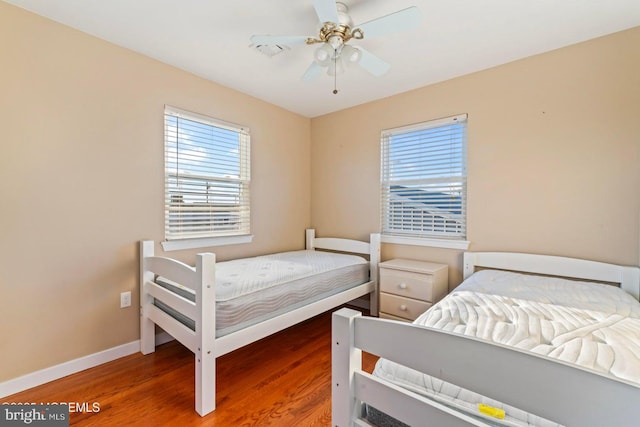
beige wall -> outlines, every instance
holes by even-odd
[[[630,30],[518,61],[321,117],[312,120],[312,222],[320,234],[338,234],[361,238],[380,228],[379,209],[380,130],[462,113],[468,113],[468,238],[471,242],[470,250],[518,251],[580,257],[626,264],[639,264],[640,177],[640,27]],[[443,262],[450,265],[450,288],[461,281],[461,251],[383,244],[383,259],[402,257]]]
[[[304,247],[304,229],[310,225],[310,120],[47,20],[0,1],[0,299],[0,381],[8,379],[139,339],[137,241],[144,238],[163,240],[163,107],[167,104],[251,127],[252,137],[252,244],[214,248],[220,259]],[[119,309],[119,292],[133,290],[133,307]],[[195,251],[171,254],[192,263]]]

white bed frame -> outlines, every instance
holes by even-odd
[[[215,410],[216,358],[227,353],[331,309],[363,296],[369,294],[371,314],[377,315],[378,308],[377,289],[378,278],[377,270],[380,254],[380,234],[371,234],[369,242],[337,238],[316,238],[314,229],[307,229],[306,234],[306,248],[364,254],[369,255],[370,281],[238,331],[216,338],[215,293],[215,255],[211,253],[197,254],[195,268],[170,258],[154,256],[154,241],[140,241],[140,268],[141,352],[146,355],[155,351],[155,325],[159,326],[195,354],[195,411],[202,416]],[[190,301],[153,282],[156,274],[187,287],[195,292],[195,302]],[[195,321],[195,332],[154,305],[154,298]]]
[[[488,424],[362,371],[361,351],[365,351],[492,398],[566,426],[640,426],[640,385],[597,374],[563,362],[511,348],[412,324],[361,316],[360,312],[346,308],[334,312],[332,322],[332,427],[369,426],[361,417],[365,403],[411,426],[484,426]],[[478,267],[493,268],[616,283],[637,298],[640,294],[640,269],[562,257],[494,252],[494,253],[464,253],[464,278],[468,277]]]

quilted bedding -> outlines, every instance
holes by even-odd
[[[418,318],[414,323],[462,334],[514,347],[571,363],[608,375],[640,384],[640,302],[616,287],[602,284],[492,270],[482,270],[472,275],[453,292]],[[504,420],[491,419],[498,425],[513,425],[556,426],[557,424],[505,405],[472,392],[406,368],[386,360],[379,360],[373,374],[392,381],[399,385],[484,418],[476,407],[480,403],[504,409],[506,413]]]

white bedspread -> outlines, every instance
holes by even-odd
[[[484,270],[475,273],[453,292],[417,319],[415,323],[515,347],[562,360],[609,375],[640,384],[640,303],[625,292],[613,286],[493,270]],[[386,378],[411,389],[476,413],[478,402],[502,408],[507,412],[505,425],[530,425],[551,426],[555,424],[499,403],[458,387],[424,375],[382,359],[377,365],[374,374]]]

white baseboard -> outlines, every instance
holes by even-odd
[[[140,341],[138,340],[118,346],[96,353],[66,362],[28,374],[0,383],[0,398],[8,396],[64,377],[135,353],[140,351]],[[172,340],[174,337],[163,331],[156,335],[156,345],[164,344]]]

